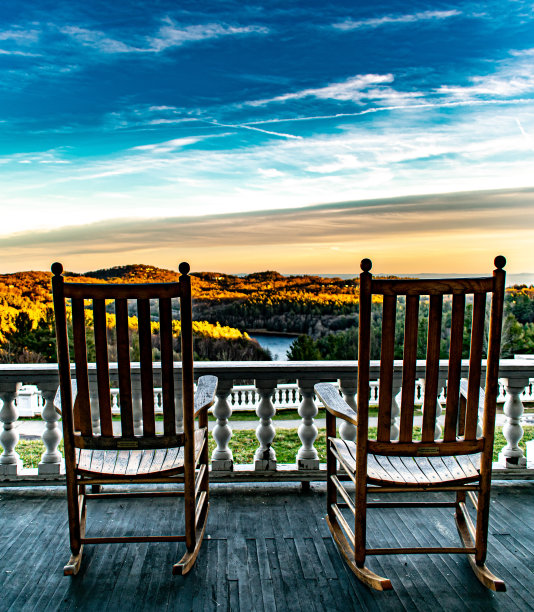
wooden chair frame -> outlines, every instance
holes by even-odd
[[[366,555],[433,553],[465,553],[476,576],[486,587],[498,591],[506,590],[504,582],[492,574],[486,566],[491,476],[505,279],[505,257],[498,256],[492,277],[471,279],[399,280],[372,279],[370,259],[361,261],[358,364],[357,413],[347,405],[333,385],[322,383],[315,386],[316,393],[327,408],[327,521],[333,536],[347,563],[358,578],[370,587],[380,590],[392,589],[391,582],[365,567]],[[456,522],[462,545],[450,547],[370,548],[366,546],[367,508],[391,507],[454,507]],[[383,296],[383,306],[379,410],[376,440],[369,440],[369,380],[371,305],[373,295]],[[416,377],[418,314],[419,299],[421,295],[430,296],[425,389],[421,442],[413,439],[414,388]],[[399,440],[390,440],[394,348],[396,301],[398,295],[406,295],[406,308]],[[452,293],[452,321],[447,383],[447,400],[443,438],[435,440],[436,410],[440,364],[440,341],[443,297]],[[456,492],[456,501],[409,502],[369,501],[368,494],[403,492],[444,491]],[[468,381],[461,382],[462,342],[466,294],[474,294]],[[489,293],[492,297],[485,393],[480,388],[486,297]],[[355,444],[336,437],[336,417],[354,424],[357,429]],[[354,515],[354,531],[341,511],[348,507]],[[468,498],[476,510],[476,526],[469,514],[466,504]],[[476,432],[480,407],[483,414],[482,431]],[[348,492],[343,483],[344,479],[354,483],[354,493]],[[344,499],[338,503],[338,494]]]
[[[67,576],[79,572],[84,544],[146,542],[185,542],[186,550],[180,561],[173,566],[173,574],[186,574],[193,566],[202,543],[209,507],[209,480],[207,426],[207,409],[213,404],[217,381],[215,376],[201,376],[194,391],[191,286],[188,263],[179,265],[181,275],[177,283],[123,284],[64,283],[62,264],[52,264],[52,278],[60,385],[58,395],[63,427],[71,556],[63,571]],[[86,537],[86,502],[92,498],[159,496],[184,496],[185,535],[109,537]],[[134,430],[128,322],[128,300],[137,300],[138,311],[142,408],[142,431]],[[117,347],[117,371],[120,394],[121,433],[114,433],[111,410],[106,314],[106,300],[115,300]],[[150,300],[159,300],[163,418],[163,434],[156,433],[150,315]],[[180,298],[182,369],[183,431],[177,431],[175,413],[175,369],[173,361],[172,315],[171,298]],[[95,408],[90,390],[86,340],[85,303],[92,299],[98,394],[99,431],[93,431]],[[102,492],[102,485],[182,483],[184,488],[144,491]],[[70,298],[72,305],[72,322],[75,364],[75,379],[71,380],[67,318],[67,302]],[[92,493],[85,492],[90,485]]]

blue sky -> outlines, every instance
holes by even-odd
[[[174,267],[179,259],[190,259],[193,268],[241,272],[272,268],[285,272],[357,272],[359,259],[371,256],[378,272],[487,272],[497,251],[508,256],[510,272],[533,271],[534,205],[534,5],[523,0],[478,2],[134,2],[4,2],[0,9],[0,65],[3,87],[0,94],[1,272],[32,267],[46,270],[55,258],[76,271],[137,262]]]

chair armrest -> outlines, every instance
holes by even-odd
[[[356,413],[345,401],[339,394],[338,389],[333,384],[327,383],[320,383],[313,386],[316,394],[325,406],[328,411],[335,416],[351,423],[357,426],[357,417]]]
[[[210,407],[214,404],[218,380],[217,377],[210,375],[205,375],[198,379],[196,392],[194,398],[194,416],[196,417],[201,411]]]
[[[56,393],[53,403],[56,411],[59,415],[62,415],[61,396],[61,387],[59,386]],[[71,380],[72,403],[74,407],[77,395],[77,380]]]
[[[480,388],[479,393],[479,405],[478,410],[479,414],[483,413],[484,409],[485,393],[484,389]],[[465,379],[461,379],[460,384],[460,393],[466,400],[468,393],[468,381]]]

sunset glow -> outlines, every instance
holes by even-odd
[[[534,270],[534,14],[530,3],[521,1],[418,3],[315,3],[159,2],[156,8],[136,3],[60,2],[32,1],[1,6],[0,59],[4,88],[1,97],[0,177],[2,185],[1,273],[30,268],[46,270],[55,259],[74,272],[138,262],[174,269],[179,260],[189,259],[193,269],[242,273],[275,268],[283,273],[357,273],[362,256],[373,259],[377,273],[487,273],[496,254],[505,254],[511,274]]]

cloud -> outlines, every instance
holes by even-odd
[[[139,44],[130,44],[110,37],[104,32],[76,26],[65,26],[58,28],[61,32],[85,46],[90,47],[105,54],[142,53],[158,53],[173,48],[200,41],[217,39],[222,37],[239,35],[266,34],[270,30],[260,26],[237,26],[225,24],[211,23],[195,25],[180,26],[167,16],[156,35],[143,38],[139,38]]]
[[[392,236],[402,242],[402,236],[443,235],[447,232],[463,232],[474,236],[485,230],[495,230],[501,233],[518,230],[534,230],[534,218],[530,213],[534,188],[518,190],[482,191],[335,203],[295,209],[216,215],[201,217],[173,217],[154,219],[116,219],[79,226],[64,227],[47,231],[36,231],[14,234],[0,238],[0,248],[8,256],[11,249],[52,250],[81,254],[93,254],[97,252],[118,253],[125,249],[144,250],[179,245],[180,249],[197,247],[202,244],[203,248],[227,248],[230,236],[232,247],[251,247],[283,245],[328,244],[334,245],[341,242],[356,242],[361,238]]]
[[[459,11],[455,10],[449,10],[447,11],[426,11],[412,14],[396,15],[389,15],[377,18],[369,18],[355,21],[350,19],[338,23],[332,24],[332,27],[344,31],[351,31],[360,29],[375,28],[388,25],[409,24],[424,21],[433,21],[446,19],[463,14]]]
[[[314,97],[318,99],[330,99],[344,101],[359,101],[366,97],[376,96],[381,91],[375,89],[370,92],[369,88],[374,85],[393,82],[394,78],[392,74],[366,74],[353,76],[341,82],[336,82],[323,87],[315,88],[310,88],[261,100],[248,101],[245,104],[252,106],[260,106],[276,102],[284,102],[292,100],[298,100],[309,97]]]
[[[16,29],[6,30],[0,31],[0,41],[14,41],[19,44],[29,44],[37,42],[40,34],[39,30],[34,29],[26,30],[22,28],[18,28]]]
[[[158,52],[165,50],[169,48],[181,46],[188,43],[204,40],[215,39],[226,36],[258,34],[268,34],[268,28],[257,26],[234,26],[216,23],[211,23],[199,25],[180,26],[167,16],[155,37],[149,39],[150,44],[148,50]]]

